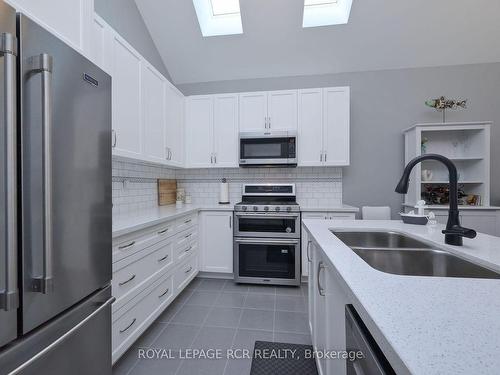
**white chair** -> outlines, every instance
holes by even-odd
[[[386,206],[379,206],[373,207],[367,206],[363,206],[362,209],[362,219],[365,220],[391,220],[391,211],[390,207]]]

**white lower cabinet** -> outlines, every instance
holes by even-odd
[[[114,364],[192,280],[199,273],[198,236],[198,212],[180,218],[157,224],[149,228],[116,238],[113,242],[113,269],[112,292],[116,300],[112,309],[112,359]]]
[[[200,215],[201,222],[200,225],[201,238],[200,242],[201,248],[201,263],[200,270],[206,272],[233,273],[233,211],[203,211]]]
[[[341,286],[337,281],[337,277],[334,270],[330,265],[322,251],[313,241],[310,246],[310,251],[312,259],[311,266],[311,272],[309,276],[309,319],[314,349],[318,351],[339,351],[346,350],[345,321],[344,315],[345,305],[349,303],[348,299]],[[346,374],[346,362],[342,360],[318,358],[316,360],[319,375],[325,375],[336,374],[341,375]]]
[[[335,220],[355,220],[355,213],[345,212],[332,212],[303,212],[301,215],[301,219]],[[308,257],[307,248],[309,239],[305,230],[302,230],[302,241],[301,245],[302,251],[301,259],[302,269],[302,276],[307,277],[309,272],[308,261]]]

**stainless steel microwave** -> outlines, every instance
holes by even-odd
[[[239,164],[241,167],[272,166],[282,166],[293,167],[297,166],[297,134],[293,132],[269,132],[249,133],[241,132],[239,138],[240,142],[239,147]]]

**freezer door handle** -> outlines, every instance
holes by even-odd
[[[0,55],[4,60],[4,88],[3,86],[4,106],[3,121],[5,125],[4,135],[5,139],[5,150],[3,150],[6,177],[5,182],[5,198],[6,222],[5,242],[6,246],[5,263],[5,290],[0,291],[0,308],[6,311],[15,310],[19,305],[19,298],[17,280],[17,211],[16,207],[17,197],[17,181],[16,130],[17,123],[16,115],[17,111],[16,104],[16,70],[17,48],[17,39],[14,35],[7,33],[2,33],[0,36]]]
[[[42,118],[43,140],[43,190],[44,200],[43,204],[44,210],[44,221],[43,225],[44,229],[43,258],[43,273],[41,277],[37,276],[33,278],[32,291],[45,294],[50,294],[53,290],[53,268],[52,259],[53,255],[52,226],[52,139],[51,135],[52,129],[52,80],[53,60],[52,56],[45,54],[41,54],[30,58],[28,63],[32,74],[41,74],[42,96]]]

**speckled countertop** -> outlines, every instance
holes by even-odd
[[[464,247],[455,247],[444,245],[444,237],[441,233],[442,226],[422,226],[406,225],[398,221],[342,221],[304,220],[304,225],[326,255],[332,270],[368,328],[398,374],[417,374],[421,375],[444,374],[465,375],[498,374],[500,367],[500,280],[402,276],[390,274],[373,269],[331,233],[329,229],[392,230],[434,243],[438,247],[493,269],[500,271],[500,238],[481,234],[474,240],[464,239]]]

